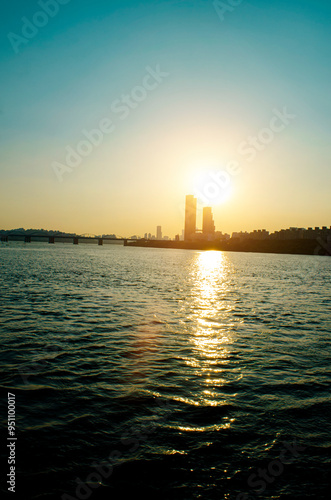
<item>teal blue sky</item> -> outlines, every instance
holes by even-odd
[[[241,173],[231,178],[231,191],[225,202],[214,207],[216,228],[227,232],[264,228],[274,230],[290,226],[305,227],[331,224],[330,198],[331,66],[331,2],[300,0],[243,1],[219,16],[212,1],[140,1],[71,0],[57,7],[58,12],[52,17],[45,15],[45,24],[27,39],[22,33],[26,17],[31,23],[42,9],[39,1],[13,1],[1,7],[0,59],[2,70],[0,101],[0,161],[1,199],[0,228],[29,227],[96,233],[139,234],[155,231],[155,225],[162,224],[164,234],[174,235],[183,228],[183,202],[185,195],[193,191],[196,171],[224,170],[229,161],[238,161]],[[251,162],[238,151],[241,144],[267,126],[275,113],[286,108],[295,117]],[[113,130],[74,168],[57,175],[53,162],[66,165],[66,147],[74,149],[85,138],[82,131],[96,129],[105,117],[112,121]],[[112,104],[141,84],[149,68],[158,68],[167,74],[125,118],[112,108]]]

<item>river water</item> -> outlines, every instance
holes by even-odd
[[[15,394],[17,434],[17,499],[111,499],[143,497],[147,499],[280,499],[331,498],[328,474],[330,466],[330,403],[331,261],[328,257],[214,252],[136,248],[114,246],[9,243],[0,245],[1,325],[1,404],[6,406],[8,391]],[[6,425],[5,409],[1,421]]]

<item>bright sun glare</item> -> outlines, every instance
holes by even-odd
[[[212,168],[214,169],[202,170],[198,171],[193,177],[192,187],[193,189],[193,193],[202,204],[206,206],[214,206],[223,204],[229,200],[232,194],[231,178],[224,170]]]

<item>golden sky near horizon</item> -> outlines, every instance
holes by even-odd
[[[225,232],[265,229],[272,231],[290,227],[330,226],[331,217],[330,198],[331,172],[329,83],[330,33],[325,24],[325,13],[316,9],[305,11],[296,6],[288,7],[286,18],[278,4],[242,5],[221,20],[212,5],[197,0],[194,9],[183,2],[133,5],[125,9],[104,3],[96,13],[92,3],[87,10],[77,10],[73,3],[63,7],[56,18],[15,51],[6,37],[0,44],[0,56],[3,66],[1,118],[2,125],[0,167],[0,229],[40,228],[79,233],[133,235],[155,234],[157,224],[161,225],[163,234],[173,237],[184,228],[184,206],[186,194],[196,194],[202,206],[212,204],[216,229]],[[9,8],[5,25],[21,30],[16,10]],[[228,171],[227,186],[214,180]],[[201,227],[201,213],[196,226]]]

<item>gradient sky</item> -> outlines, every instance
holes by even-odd
[[[231,160],[239,163],[241,172],[231,178],[230,196],[214,208],[216,228],[225,232],[265,228],[272,231],[291,226],[301,227],[331,225],[330,185],[331,79],[331,2],[315,0],[245,0],[220,20],[212,1],[151,1],[71,0],[25,43],[19,43],[16,54],[7,34],[21,35],[25,17],[31,21],[41,7],[35,0],[13,0],[1,6],[0,58],[2,69],[0,100],[1,146],[0,171],[0,228],[40,228],[96,234],[111,233],[128,236],[155,232],[155,225],[162,225],[163,233],[173,236],[183,229],[183,207],[185,195],[194,192],[196,174],[203,171],[207,182],[211,172],[223,171]],[[96,129],[104,118],[111,120],[114,128],[72,172],[65,172],[60,183],[52,167],[53,162],[65,163],[67,145],[74,148],[84,139],[83,130]],[[239,145],[268,126],[276,110],[285,108],[296,117],[250,162],[238,152]],[[112,104],[142,83],[148,68],[158,67],[168,75],[125,117],[112,109]]]

